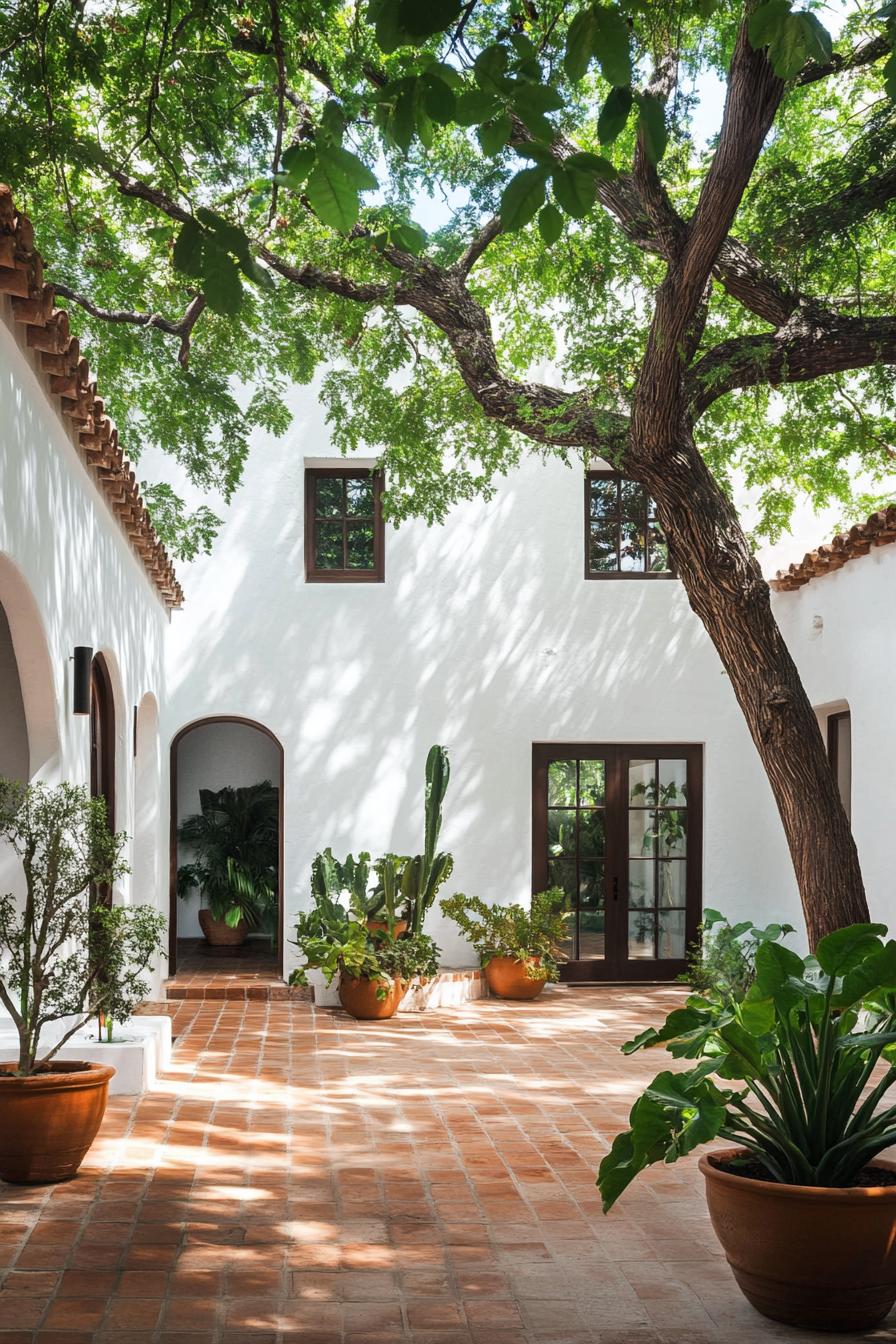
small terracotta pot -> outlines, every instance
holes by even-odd
[[[708,1206],[713,1226],[741,1289],[754,1308],[766,1317],[805,1329],[848,1333],[872,1328],[886,1316],[896,1300],[896,1186],[835,1188],[798,1186],[761,1181],[724,1172],[716,1164],[749,1155],[737,1148],[702,1155],[698,1165],[705,1178]],[[896,1164],[875,1157],[872,1164],[896,1171]]]
[[[397,979],[393,980],[384,998],[377,998],[377,990],[383,986],[383,981],[364,978],[352,978],[342,975],[339,982],[339,998],[344,1009],[354,1017],[361,1020],[376,1020],[390,1018],[395,1014],[406,987],[403,982]]]
[[[490,991],[498,997],[517,1000],[530,1000],[536,998],[543,990],[546,979],[532,979],[526,974],[526,963],[505,956],[491,958],[484,968],[486,978]],[[540,965],[540,957],[529,958],[529,964]]]
[[[0,1178],[14,1184],[54,1183],[73,1178],[96,1135],[106,1109],[109,1082],[115,1073],[114,1067],[68,1060],[50,1063],[46,1071],[27,1077],[15,1077],[16,1063],[0,1062]]]
[[[223,920],[215,919],[208,908],[201,908],[198,913],[199,924],[206,939],[212,946],[238,946],[244,943],[248,935],[248,925],[242,917],[236,927],[232,928]]]
[[[366,922],[367,930],[372,934],[382,931],[388,932],[388,924],[387,920],[372,919]],[[396,939],[405,934],[408,928],[408,921],[404,920],[396,920],[394,926],[394,936]]]

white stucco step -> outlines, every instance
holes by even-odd
[[[55,1058],[109,1064],[117,1071],[110,1083],[110,1093],[118,1095],[138,1095],[153,1088],[159,1074],[170,1066],[172,1041],[170,1016],[141,1015],[130,1020],[124,1028],[115,1029],[112,1042],[98,1042],[95,1024],[78,1031],[59,1051]],[[0,1060],[15,1059],[18,1049],[18,1037],[10,1019],[0,1019]],[[48,1031],[40,1043],[47,1047],[63,1032],[57,1029],[55,1035]]]
[[[399,1013],[419,1012],[432,1008],[456,1006],[486,996],[488,992],[484,972],[479,968],[441,968],[439,973],[424,984],[413,983],[404,996],[398,1008]],[[314,1003],[316,1007],[340,1007],[337,978],[328,986],[321,972],[316,970],[309,970],[308,979],[314,993]]]

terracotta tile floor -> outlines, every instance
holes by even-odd
[[[165,992],[168,1000],[191,999],[311,999],[310,991],[287,986],[281,976],[279,961],[270,951],[268,941],[252,940],[241,948],[227,954],[209,952],[203,939],[178,940],[176,974],[165,981]]]
[[[39,1190],[0,1186],[0,1344],[72,1344],[116,1340],[134,1344],[398,1344],[690,1344],[819,1339],[764,1322],[742,1300],[710,1229],[694,1161],[650,1172],[605,1219],[593,1185],[593,1171],[607,1143],[622,1125],[639,1082],[659,1068],[657,1057],[622,1058],[617,1045],[680,997],[675,990],[641,989],[550,990],[533,1005],[487,1000],[383,1023],[357,1024],[340,1013],[280,1002],[210,1001],[169,1004],[178,1037],[173,1067],[152,1095],[112,1099],[100,1137],[75,1182]],[[896,1340],[896,1328],[884,1327],[871,1338]]]

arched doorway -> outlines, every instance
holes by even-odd
[[[200,894],[196,888],[186,898],[178,896],[178,868],[193,857],[189,850],[178,843],[179,825],[202,808],[201,794],[223,790],[246,790],[269,781],[277,791],[276,882],[276,910],[271,912],[270,928],[253,928],[242,950],[232,955],[246,958],[254,969],[268,970],[271,975],[282,976],[284,920],[283,880],[284,752],[278,737],[263,724],[239,715],[208,716],[182,727],[171,742],[170,757],[169,971],[173,976],[180,956],[181,969],[195,965],[193,958],[206,951],[198,921]]]
[[[110,831],[115,831],[115,719],[112,687],[107,664],[101,653],[94,656],[91,669],[90,736],[90,796],[105,800],[107,823]],[[95,898],[107,905],[112,905],[112,891],[110,886],[104,885],[96,889]]]

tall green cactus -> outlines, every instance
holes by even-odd
[[[426,759],[424,813],[425,828],[423,853],[407,860],[401,876],[402,897],[406,904],[411,932],[421,934],[426,913],[433,904],[440,889],[453,870],[454,860],[450,854],[436,851],[442,823],[442,807],[449,780],[450,770],[448,754],[445,748],[437,744],[430,748]]]

